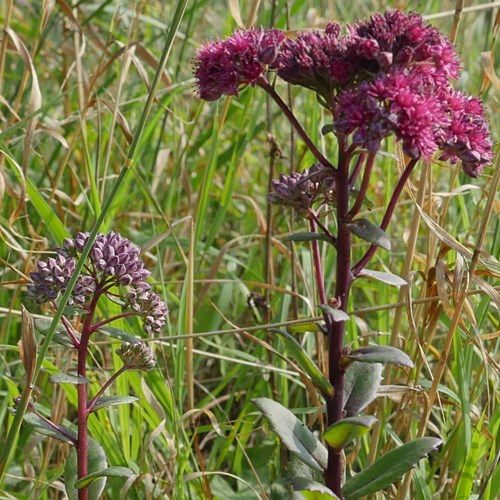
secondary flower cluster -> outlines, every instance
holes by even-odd
[[[96,238],[85,265],[68,301],[69,305],[77,305],[85,309],[89,308],[92,298],[105,294],[121,297],[127,305],[143,317],[143,329],[147,333],[159,332],[164,325],[167,309],[159,295],[151,291],[151,287],[146,281],[150,274],[139,257],[140,250],[119,234],[114,232],[106,234],[101,233]],[[89,234],[81,232],[73,239],[65,239],[63,245],[56,249],[56,256],[37,263],[37,271],[30,274],[32,281],[27,287],[27,296],[39,304],[52,301],[65,291],[76,266],[76,261],[88,240]]]
[[[152,351],[148,346],[141,342],[134,343],[124,342],[116,352],[117,353],[127,369],[131,369],[149,371],[153,369],[156,365]]]
[[[314,202],[320,200],[326,203],[333,201],[335,186],[333,172],[319,164],[315,164],[309,169],[304,170],[300,173],[294,171],[291,175],[281,174],[278,180],[272,180],[273,192],[268,194],[268,199],[271,203],[285,205],[292,207],[296,210],[299,215],[307,217],[308,213]]]
[[[383,14],[375,14],[368,21],[346,26],[346,33],[342,34],[341,24],[331,23],[323,30],[303,31],[294,39],[285,38],[278,30],[260,30],[239,31],[227,39],[208,44],[199,50],[195,62],[198,95],[203,99],[212,100],[224,95],[237,95],[241,86],[265,81],[266,70],[273,70],[286,82],[314,90],[333,114],[336,133],[350,136],[353,144],[375,153],[384,138],[393,135],[400,141],[406,154],[414,158],[422,157],[428,159],[438,150],[442,151],[440,158],[454,163],[462,161],[464,171],[470,176],[478,176],[493,157],[489,128],[481,102],[450,87],[450,80],[459,77],[460,62],[451,42],[434,27],[427,24],[419,14],[389,10]]]

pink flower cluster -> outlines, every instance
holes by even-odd
[[[278,30],[253,29],[246,31],[239,31],[227,39],[207,44],[199,50],[194,62],[198,95],[205,100],[214,100],[224,95],[237,95],[242,86],[266,83],[266,72],[271,70],[288,83],[314,90],[320,98],[320,102],[332,112],[336,132],[350,137],[353,144],[373,152],[378,150],[383,139],[393,135],[400,141],[406,154],[413,158],[430,158],[437,150],[441,151],[440,159],[456,163],[461,160],[464,172],[473,177],[480,175],[493,156],[489,128],[481,102],[452,88],[449,80],[459,77],[460,63],[452,43],[435,28],[427,24],[419,14],[390,10],[382,14],[375,14],[368,21],[346,26],[346,34],[341,34],[341,26],[336,23],[329,24],[324,30],[303,31],[294,39],[287,38]]]
[[[224,95],[237,95],[241,85],[255,85],[260,77],[265,73],[268,65],[275,61],[278,51],[278,47],[284,38],[284,34],[278,30],[272,29],[265,32],[262,28],[245,31],[238,31],[225,40],[210,43],[200,49],[195,61],[195,74],[197,81],[197,87],[199,95],[202,99],[209,101],[215,100]]]

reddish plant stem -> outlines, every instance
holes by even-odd
[[[77,462],[78,478],[80,479],[88,475],[88,430],[87,426],[88,412],[87,408],[88,390],[88,384],[77,384],[78,402],[78,420],[77,425],[78,429],[77,452]],[[89,306],[89,310],[82,327],[81,339],[78,348],[77,372],[79,376],[86,377],[86,367],[88,348],[91,332],[92,334],[92,323],[94,312],[97,306],[97,303],[102,292],[98,287]],[[78,489],[78,500],[88,500],[88,486]]]
[[[366,156],[366,154],[365,153],[361,153],[358,155],[358,159],[352,172],[350,176],[349,183],[351,187],[353,186],[361,170],[362,165]]]
[[[90,327],[90,331],[93,332],[97,331],[100,328],[112,322],[125,317],[137,315],[138,313],[134,311],[128,311],[116,315],[110,318],[108,318],[100,322],[95,324]]]
[[[336,188],[337,192],[336,206],[338,226],[337,243],[336,282],[335,297],[339,303],[339,309],[346,311],[350,287],[353,277],[351,271],[351,235],[347,227],[348,221],[350,187],[349,182],[349,157],[346,153],[343,137],[339,137],[339,152],[338,171]],[[344,370],[341,366],[341,362],[345,330],[345,321],[332,321],[328,329],[329,361],[329,379],[334,388],[334,397],[326,402],[327,412],[327,420],[329,426],[342,418],[344,383]],[[325,473],[325,483],[338,497],[342,498],[341,491],[343,471],[342,454],[329,446],[328,451],[328,464]]]
[[[311,152],[322,165],[333,170],[335,173],[337,170],[321,152],[311,139],[288,106],[274,89],[274,87],[265,79],[261,78],[257,84],[269,94],[277,104],[300,136],[304,141]]]
[[[309,220],[315,222],[315,223],[324,233],[329,239],[333,246],[337,245],[336,244],[336,238],[323,224],[319,219],[316,213],[312,210],[310,210],[309,215]],[[311,231],[316,233],[315,229],[313,230],[311,225]]]
[[[417,163],[419,159],[412,159],[407,164],[394,190],[381,223],[380,228],[384,231],[386,230],[392,217],[400,195],[413,169]],[[356,263],[352,269],[352,273],[355,278],[361,270],[363,270],[375,253],[378,247],[375,245],[371,245],[363,257]]]
[[[366,162],[362,181],[359,192],[356,198],[356,200],[353,206],[349,212],[348,216],[351,220],[360,211],[366,196],[372,171],[375,158],[375,153],[370,153],[368,157]]]
[[[129,369],[129,366],[125,365],[112,375],[93,398],[88,402],[87,407],[87,414],[90,414],[95,405],[99,399],[109,386],[123,373]]]
[[[321,258],[319,246],[319,242],[316,240],[312,240],[313,259],[317,286],[319,298],[321,304],[327,304],[327,301],[324,282],[323,267],[321,262]],[[317,232],[316,221],[312,213],[309,215],[309,220],[311,232],[315,233]],[[331,322],[331,318],[328,313],[324,312],[325,323],[328,329]]]

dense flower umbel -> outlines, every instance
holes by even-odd
[[[83,271],[79,277],[68,302],[71,305],[79,305],[85,309],[89,307],[90,299],[97,293],[101,295],[106,293],[123,299],[138,315],[142,316],[144,331],[149,334],[160,331],[164,325],[167,308],[158,295],[150,291],[151,287],[146,281],[150,274],[139,257],[140,250],[116,232],[105,234],[99,234],[96,238]],[[38,262],[36,271],[31,274],[32,283],[28,284],[27,296],[39,304],[55,300],[65,291],[69,280],[74,271],[77,260],[89,237],[89,233],[78,233],[74,239],[66,239],[61,247],[56,250],[56,258],[49,257],[46,261]]]
[[[459,61],[451,43],[435,28],[426,24],[419,14],[408,14],[395,10],[389,10],[384,15],[376,14],[367,22],[348,27],[348,35],[340,36],[341,28],[337,23],[330,24],[322,31],[316,30],[300,33],[296,40],[286,40],[282,45],[273,67],[278,70],[278,75],[289,83],[300,85],[316,90],[329,104],[335,90],[339,91],[357,84],[362,81],[371,81],[380,71],[385,72],[394,67],[415,67],[424,74],[443,81],[450,77],[457,78],[460,65]]]
[[[477,177],[493,157],[489,128],[480,101],[451,88],[449,80],[459,77],[460,62],[451,42],[418,14],[389,10],[384,14],[375,14],[368,21],[346,26],[346,33],[342,35],[340,24],[332,23],[323,30],[312,30],[299,33],[296,39],[285,39],[276,29],[268,32],[261,30],[240,31],[228,39],[207,45],[199,51],[196,66],[199,96],[207,100],[216,99],[224,94],[236,95],[241,84],[255,84],[269,65],[284,81],[314,90],[320,98],[320,102],[334,114],[336,133],[348,136],[354,144],[376,153],[383,138],[393,135],[401,142],[405,153],[412,158],[429,158],[438,150],[443,151],[439,158],[454,163],[460,160],[466,174]],[[276,181],[270,201],[301,207],[307,206],[307,196],[297,192],[293,186],[296,180],[293,176]]]
[[[255,85],[260,77],[265,73],[267,66],[273,62],[277,54],[278,48],[284,37],[283,33],[278,30],[265,31],[261,28],[244,31],[237,31],[230,37],[224,40],[210,43],[199,50],[194,62],[198,93],[201,98],[209,101],[217,99],[223,95],[238,95],[239,88],[243,85]]]
[[[294,208],[300,215],[307,217],[308,213],[314,202],[321,200],[327,203],[333,200],[334,192],[334,179],[332,173],[329,169],[315,163],[310,169],[307,169],[300,173],[294,171],[291,175],[281,174],[278,180],[272,181],[272,186],[274,191],[268,194],[268,200],[272,203],[290,206]]]

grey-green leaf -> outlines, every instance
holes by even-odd
[[[98,329],[99,332],[108,336],[122,341],[123,342],[136,343],[140,342],[140,340],[127,332],[121,329],[114,327],[109,326],[105,326]]]
[[[26,424],[36,432],[43,435],[60,440],[61,441],[72,445],[76,444],[77,437],[76,433],[57,424],[48,422],[35,413],[26,413],[23,418],[23,422]]]
[[[78,481],[77,460],[76,449],[73,447],[66,461],[64,477],[66,492],[69,500],[78,500],[78,491],[75,485]],[[89,475],[98,472],[102,471],[107,468],[107,462],[104,450],[95,440],[89,438],[88,463],[88,471]],[[106,477],[100,477],[91,483],[89,487],[89,500],[98,500],[104,489],[106,481]]]
[[[283,330],[273,328],[270,331],[280,334],[287,350],[298,364],[309,376],[316,387],[320,390],[324,397],[328,399],[332,397],[334,392],[333,387],[327,378],[323,374],[295,338]]]
[[[344,357],[354,361],[365,363],[371,363],[394,364],[411,368],[414,366],[412,361],[406,353],[396,348],[389,346],[382,346],[374,345],[372,346],[367,346],[352,350],[349,354],[345,355]]]
[[[292,486],[293,492],[300,492],[306,500],[324,500],[339,499],[339,497],[332,491],[324,485],[308,478],[302,477],[295,477],[290,480]]]
[[[377,397],[378,388],[382,379],[382,373],[383,365],[379,363],[370,364],[368,363],[352,362],[347,369],[344,380],[344,409],[346,417],[355,416]]]
[[[319,233],[311,232],[299,232],[291,234],[284,238],[285,241],[301,242],[316,241],[330,241],[327,235]]]
[[[280,438],[285,447],[311,468],[319,472],[323,472],[327,465],[328,456],[326,448],[302,422],[289,410],[280,404],[268,398],[256,398],[251,400],[263,414],[270,423],[273,430]]]
[[[398,480],[420,460],[436,449],[443,443],[441,439],[429,437],[423,437],[409,442],[393,450],[379,458],[375,463],[364,469],[346,482],[342,490],[345,500],[355,500],[361,497],[380,491]]]
[[[336,309],[326,304],[319,304],[317,307],[321,309],[324,312],[330,315],[335,322],[347,321],[350,319],[349,315],[345,312],[339,309]]]
[[[75,348],[66,330],[64,326],[60,322],[56,327],[56,329],[53,337],[53,341],[65,347]],[[38,318],[34,320],[35,330],[41,334],[46,336],[52,322],[52,319],[48,318]],[[80,336],[76,331],[74,334],[79,341]]]
[[[389,238],[385,232],[369,220],[364,218],[360,218],[353,221],[353,222],[346,225],[350,232],[362,239],[389,251],[391,250],[391,244]]]
[[[103,408],[111,406],[125,404],[129,404],[139,400],[138,398],[133,396],[111,396],[107,397],[102,397],[97,401],[92,409],[92,413]]]
[[[134,474],[132,470],[126,467],[120,466],[114,466],[98,471],[94,472],[75,482],[75,487],[79,489],[92,483],[100,478],[113,477],[118,477],[129,478]]]
[[[121,328],[117,328],[113,326],[102,326],[98,331],[109,337],[120,340],[123,342],[129,342],[132,344],[138,344],[141,340],[122,329]]]
[[[406,285],[407,281],[400,277],[392,273],[373,270],[368,269],[364,269],[359,272],[358,277],[369,277],[390,285],[394,286],[399,287]]]
[[[49,379],[52,383],[68,383],[77,385],[80,384],[85,384],[89,383],[89,379],[85,377],[74,375],[67,374],[63,373],[57,373],[50,376]]]

